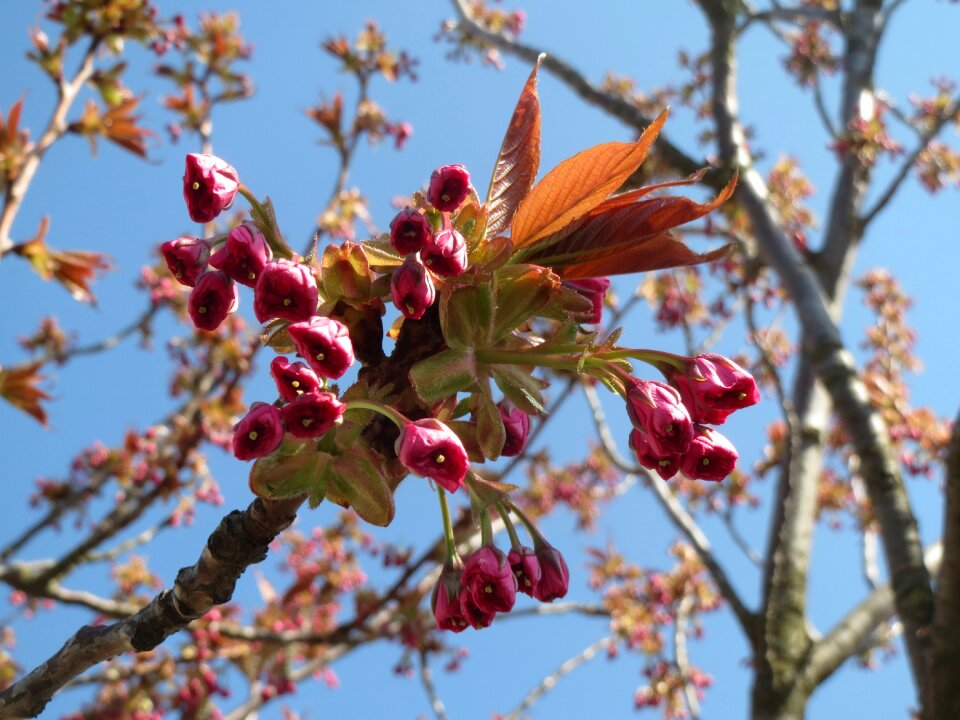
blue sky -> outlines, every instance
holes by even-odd
[[[302,111],[350,83],[317,45],[329,35],[355,35],[366,18],[375,18],[396,47],[420,58],[417,83],[376,83],[371,92],[392,119],[411,121],[415,133],[401,153],[387,143],[361,149],[349,183],[365,192],[376,224],[385,228],[392,215],[390,200],[418,188],[438,165],[461,161],[483,185],[492,166],[506,122],[529,68],[509,58],[504,72],[448,62],[432,36],[453,10],[447,3],[161,2],[160,13],[239,9],[243,33],[256,49],[247,68],[257,88],[254,99],[220,108],[214,118],[214,147],[257,193],[271,195],[286,233],[307,238],[332,186],[336,161]],[[54,314],[83,340],[99,339],[129,322],[146,302],[132,286],[158,243],[191,229],[179,195],[183,153],[195,149],[188,142],[170,146],[160,129],[170,119],[159,103],[168,86],[147,75],[153,56],[130,45],[130,87],[146,94],[142,107],[146,125],[159,131],[147,163],[104,143],[92,161],[85,141],[71,137],[56,146],[42,165],[13,230],[16,239],[31,235],[43,215],[52,215],[51,245],[102,251],[113,256],[116,269],[96,285],[99,308],[74,304],[60,288],[41,282],[16,260],[0,263],[0,283],[6,310],[0,320],[0,364],[14,363],[23,356],[14,340],[33,331],[42,315]],[[0,406],[0,446],[5,458],[0,494],[4,507],[0,542],[15,534],[35,477],[63,475],[73,454],[96,438],[115,443],[126,429],[154,422],[171,406],[165,393],[168,371],[163,346],[174,327],[162,321],[152,353],[128,344],[112,352],[106,361],[81,359],[57,372],[49,432],[6,405]],[[915,400],[952,417],[956,404],[957,334],[944,324],[944,308],[957,307],[956,195],[948,190],[933,199],[912,183],[877,223],[857,263],[857,273],[876,265],[893,268],[916,303],[912,312],[926,369],[914,385]],[[524,3],[529,21],[523,38],[568,60],[597,82],[608,69],[632,76],[643,90],[682,79],[675,60],[679,47],[702,48],[706,32],[692,3],[580,3],[537,0]],[[498,622],[491,630],[457,636],[471,653],[459,674],[436,671],[437,685],[453,718],[473,718],[510,710],[541,677],[607,631],[600,620],[543,619]],[[822,219],[835,163],[809,102],[781,71],[782,50],[768,33],[756,28],[745,39],[740,57],[741,109],[770,165],[782,153],[796,156],[819,190],[811,203]],[[391,648],[362,650],[336,668],[343,685],[330,691],[320,682],[305,683],[292,703],[308,717],[417,717],[430,712],[419,682],[390,674],[398,653]],[[955,68],[956,7],[944,2],[913,2],[904,6],[881,54],[879,83],[900,104],[909,92],[928,93],[928,79]],[[636,489],[614,505],[593,535],[571,535],[572,519],[561,516],[547,523],[548,535],[571,559],[573,598],[588,599],[581,548],[613,542],[637,562],[667,567],[664,551],[676,536],[649,496]],[[615,662],[598,659],[580,669],[533,709],[535,718],[631,717],[633,690],[641,680],[637,658],[625,653]],[[813,697],[810,717],[867,716],[902,717],[912,702],[903,658],[896,658],[873,673],[845,668]],[[43,16],[38,2],[7,3],[0,38],[0,109],[24,94],[24,121],[38,136],[53,98],[48,80],[22,56],[28,47],[27,29]],[[749,696],[748,649],[727,614],[710,618],[705,639],[691,644],[692,660],[716,679],[703,706],[705,717],[743,717]],[[542,76],[543,169],[592,144],[632,137],[620,124],[578,101],[558,80]],[[811,591],[812,619],[824,630],[862,594],[854,534],[818,530]],[[59,610],[31,623],[17,622],[19,660],[30,667],[48,656],[88,616],[77,610]],[[398,496],[398,522],[376,536],[414,543],[432,538],[438,527],[433,499],[423,488],[407,482]],[[190,562],[221,512],[203,511],[193,526],[148,551],[151,568],[169,583],[179,566]],[[546,438],[558,462],[581,456],[591,432],[583,401],[570,402]],[[725,426],[747,463],[756,459],[770,405],[738,414]],[[719,523],[707,520],[706,527],[750,604],[758,598],[754,571],[729,543]],[[213,450],[211,459],[229,508],[247,505],[245,467]],[[910,481],[926,541],[937,534],[937,481]],[[666,131],[675,142],[695,153],[697,127],[687,112],[674,112]],[[649,312],[634,313],[627,337],[634,345],[670,344],[654,335]],[[843,337],[855,347],[868,320],[851,295]],[[766,515],[745,522],[745,533],[758,548],[766,541]],[[606,408],[624,439],[628,423],[614,400]],[[333,517],[328,507],[300,518],[305,528]],[[49,717],[74,708],[76,694],[51,704]],[[257,602],[248,576],[238,587],[238,598]],[[37,557],[55,550],[57,537],[36,546]],[[80,573],[70,587],[97,582],[97,575]],[[637,278],[617,280],[622,296],[630,292]],[[734,353],[742,341],[737,337],[721,349]],[[258,386],[269,393],[265,369]]]

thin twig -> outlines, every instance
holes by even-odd
[[[684,596],[677,607],[673,637],[674,651],[677,667],[683,683],[684,697],[690,716],[694,720],[700,720],[700,708],[697,688],[691,680],[689,659],[687,651],[687,627],[689,615],[693,604],[691,596]]]
[[[445,707],[437,692],[433,682],[432,675],[429,665],[428,658],[428,654],[426,650],[422,649],[419,653],[420,675],[421,682],[427,694],[432,709],[438,720],[447,720]]]

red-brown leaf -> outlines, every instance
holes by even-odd
[[[18,129],[23,103],[23,98],[19,98],[11,107],[8,117],[6,129],[6,146],[13,146],[17,139]],[[0,116],[0,128],[2,128],[2,116]]]
[[[488,216],[487,227],[487,237],[493,238],[507,230],[522,200],[528,195],[538,172],[540,159],[541,118],[537,87],[537,76],[542,56],[537,61],[523,89],[504,137],[492,176],[486,202]]]
[[[0,368],[0,396],[15,406],[31,415],[43,425],[47,426],[47,415],[40,402],[51,399],[49,395],[37,386],[45,379],[38,373],[42,363],[34,362],[6,370]]]
[[[517,210],[511,230],[511,239],[515,249],[524,248],[562,229],[591,211],[613,192],[641,165],[667,117],[665,110],[644,132],[636,143],[609,143],[596,146],[565,160],[552,170],[533,188]]]
[[[672,237],[670,229],[705,216],[727,200],[733,193],[737,180],[735,176],[714,200],[702,204],[685,197],[667,196],[629,202],[624,201],[624,196],[641,197],[645,188],[612,198],[598,206],[586,216],[552,237],[543,238],[539,244],[543,249],[524,259],[529,262],[552,267],[562,278],[579,278],[621,274],[702,263],[721,257],[730,249],[726,247],[704,254],[696,253]]]

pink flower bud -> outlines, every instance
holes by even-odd
[[[308,266],[283,259],[268,263],[262,270],[256,284],[254,293],[254,310],[258,321],[263,322],[276,318],[280,318],[295,322],[308,320],[316,312],[319,296],[315,276]]]
[[[301,362],[290,363],[284,356],[277,356],[271,361],[270,372],[275,381],[280,397],[287,402],[293,402],[302,394],[318,391],[321,387],[321,382],[314,371]]]
[[[542,602],[551,602],[556,599],[564,597],[568,593],[569,579],[569,572],[565,561],[562,555],[557,549],[542,540],[536,544],[535,552],[540,565],[541,577],[533,594],[536,599]]]
[[[463,610],[463,596],[467,596],[483,612],[509,612],[515,604],[517,585],[517,580],[505,554],[496,547],[487,545],[481,547],[465,559],[463,573],[461,577],[461,606]]]
[[[715,481],[720,481],[727,477],[735,468],[738,457],[737,451],[726,437],[709,427],[698,425],[694,439],[683,458],[682,471],[691,478]]]
[[[663,456],[656,453],[648,441],[646,433],[640,430],[635,429],[631,431],[629,443],[636,455],[638,462],[642,467],[656,471],[664,480],[671,478],[678,472],[684,455],[674,454]]]
[[[284,432],[280,411],[272,405],[259,403],[254,405],[243,419],[235,426],[232,442],[233,452],[236,458],[244,461],[268,455],[278,448],[283,440]]]
[[[452,493],[462,486],[469,464],[467,454],[458,436],[448,427],[434,418],[428,418],[409,423],[405,426],[396,442],[396,452],[402,464],[415,474],[430,478]]]
[[[297,399],[283,407],[281,411],[284,423],[289,433],[298,438],[313,438],[322,436],[335,426],[340,420],[346,408],[332,393],[324,392],[313,392],[300,395]]]
[[[239,301],[238,288],[223,272],[211,271],[202,274],[198,279],[188,299],[188,312],[196,328],[202,330],[211,331],[216,330],[226,317],[237,309]]]
[[[500,456],[511,457],[521,454],[525,449],[530,429],[530,419],[528,415],[507,401],[502,401],[497,405],[506,433],[506,439]]]
[[[248,287],[254,287],[260,274],[273,256],[272,252],[263,235],[255,225],[248,223],[234,227],[229,233],[224,246],[214,253],[210,260],[212,266],[223,271],[233,280]]]
[[[471,594],[462,589],[459,596],[460,600],[460,609],[463,620],[469,625],[475,629],[482,629],[490,626],[495,618],[497,612],[485,610],[478,606]]]
[[[470,177],[468,172],[462,164],[454,164],[441,167],[434,171],[431,176],[428,191],[428,200],[436,209],[446,213],[456,210],[468,195],[470,188]]]
[[[354,361],[354,354],[348,330],[345,325],[336,320],[321,316],[313,316],[310,320],[291,324],[288,328],[288,332],[298,352],[319,376],[336,379],[343,375]]]
[[[187,236],[161,243],[160,250],[169,270],[179,283],[186,286],[193,287],[199,277],[207,268],[208,259],[210,255],[209,248],[204,240]]]
[[[451,228],[442,231],[428,239],[420,253],[422,261],[431,271],[443,277],[454,277],[463,273],[467,266],[468,262],[466,243],[463,237],[457,230]]]
[[[440,577],[433,591],[431,598],[431,605],[436,622],[438,628],[458,633],[467,628],[468,624],[461,611],[460,584],[461,571],[453,568],[445,568]]]
[[[745,370],[728,358],[714,353],[706,353],[690,359],[683,373],[677,372],[668,379],[679,390],[693,420],[700,423],[721,424],[736,410],[756,404],[760,399],[759,390],[753,377]]]
[[[658,381],[641,381],[637,380],[627,391],[627,410],[634,427],[646,432],[646,439],[658,457],[664,457],[685,452],[693,437],[693,426],[687,410],[681,402],[680,393],[674,388]]]
[[[398,253],[405,255],[419,251],[433,234],[429,221],[415,208],[407,207],[399,212],[390,223],[390,239],[391,243]]]
[[[513,546],[508,554],[508,562],[517,581],[517,590],[532,597],[541,577],[541,571],[538,559],[534,550],[525,546]]]
[[[190,153],[186,157],[186,165],[183,180],[183,192],[190,217],[193,221],[203,223],[211,221],[232,204],[239,187],[239,178],[235,169],[220,158],[210,155]]]
[[[404,263],[394,271],[391,280],[391,294],[395,305],[406,318],[419,320],[433,303],[436,297],[436,291],[430,275],[414,255],[407,257]]]
[[[577,292],[587,299],[590,300],[593,306],[591,318],[582,321],[596,324],[601,322],[605,296],[610,284],[610,280],[605,277],[598,277],[596,278],[585,278],[574,280],[566,280],[562,283]]]

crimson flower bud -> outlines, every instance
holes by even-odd
[[[431,606],[438,628],[458,633],[463,631],[469,624],[464,617],[461,609],[460,586],[461,570],[450,567],[445,567],[433,591],[431,598]]]
[[[322,316],[313,316],[310,320],[291,324],[288,328],[288,332],[298,352],[319,376],[336,379],[343,375],[354,361],[353,347],[346,326],[336,320]]]
[[[232,280],[223,273],[218,271],[210,271],[202,274],[198,279],[188,299],[188,312],[196,328],[208,331],[216,330],[226,317],[238,308],[239,298],[237,287]]]
[[[193,221],[203,223],[211,221],[232,204],[239,187],[239,178],[235,169],[220,158],[210,155],[190,153],[186,156],[185,173],[183,177],[183,192],[190,217]]]
[[[528,415],[507,401],[501,401],[497,407],[506,432],[506,440],[500,454],[505,457],[513,457],[523,452],[525,448],[530,429],[530,419]]]
[[[465,239],[457,230],[450,228],[440,232],[428,239],[420,253],[421,259],[426,266],[435,273],[443,277],[454,277],[463,273],[468,263],[468,257]]]
[[[603,306],[606,293],[610,285],[610,280],[605,277],[597,277],[593,278],[584,278],[573,280],[566,280],[562,283],[574,290],[587,299],[591,301],[593,307],[591,317],[582,321],[596,324],[602,321]]]
[[[462,486],[469,464],[467,454],[458,436],[448,427],[434,418],[427,418],[406,424],[396,442],[396,452],[402,464],[415,474],[430,478],[452,493]]]
[[[391,294],[395,305],[406,318],[419,320],[433,303],[436,297],[436,291],[430,275],[414,255],[407,257],[404,263],[394,271],[391,280]]]
[[[535,542],[536,548],[535,552],[541,569],[540,580],[532,596],[542,602],[551,602],[556,599],[564,597],[568,593],[569,581],[569,572],[565,561],[561,553],[555,548],[545,541]]]
[[[446,213],[456,210],[468,195],[470,188],[470,177],[468,172],[462,164],[454,164],[441,167],[434,171],[431,176],[428,191],[428,200],[436,209]]]
[[[280,318],[296,322],[309,319],[317,309],[319,294],[314,274],[308,266],[282,259],[266,264],[257,281],[254,293],[254,310],[258,321],[263,322],[276,318]]]
[[[321,382],[314,371],[301,362],[290,363],[284,356],[276,356],[270,364],[270,372],[275,381],[280,397],[287,402],[293,402],[302,394],[318,391],[321,387]]]
[[[335,426],[340,420],[346,408],[332,393],[324,392],[313,392],[300,395],[297,399],[283,407],[281,411],[284,423],[290,434],[298,438],[313,438],[322,436]]]
[[[204,240],[193,237],[185,236],[161,244],[160,250],[169,270],[179,283],[186,286],[193,287],[199,277],[207,268],[208,259],[210,256],[209,247]]]
[[[541,569],[535,551],[531,548],[524,546],[513,546],[508,554],[507,558],[517,582],[517,590],[532,597],[541,577]]]
[[[689,448],[683,458],[682,471],[691,478],[715,481],[720,481],[727,477],[735,468],[738,457],[737,451],[726,437],[709,427],[698,425],[696,429],[696,434]]]
[[[390,239],[391,243],[398,253],[405,255],[419,251],[433,234],[429,221],[415,208],[407,207],[398,213],[390,223]]]
[[[273,256],[272,252],[263,235],[255,225],[248,223],[234,227],[229,233],[224,246],[214,253],[210,260],[212,266],[223,271],[233,280],[248,287],[254,287],[261,272]]]
[[[679,390],[693,420],[700,423],[721,424],[736,410],[756,404],[760,399],[759,390],[753,377],[745,370],[730,359],[714,353],[707,353],[689,359],[683,373],[676,372],[668,379]]]
[[[641,466],[655,471],[665,480],[674,476],[679,470],[684,456],[676,453],[664,456],[656,453],[648,440],[646,433],[637,429],[631,431],[629,443],[636,455],[638,461]]]
[[[244,461],[268,455],[278,448],[283,440],[284,432],[280,410],[269,404],[258,403],[253,406],[247,414],[235,427],[232,442],[233,452],[236,458]]]
[[[646,439],[658,457],[664,457],[685,452],[693,437],[693,426],[687,410],[681,401],[680,393],[673,387],[657,381],[638,381],[627,389],[627,410],[634,427],[643,430],[646,434]]]
[[[481,612],[485,613],[496,612],[508,612],[514,607],[518,583],[506,555],[496,547],[486,545],[479,548],[464,560],[464,567],[461,579],[461,606],[463,610],[463,599],[467,595]]]

